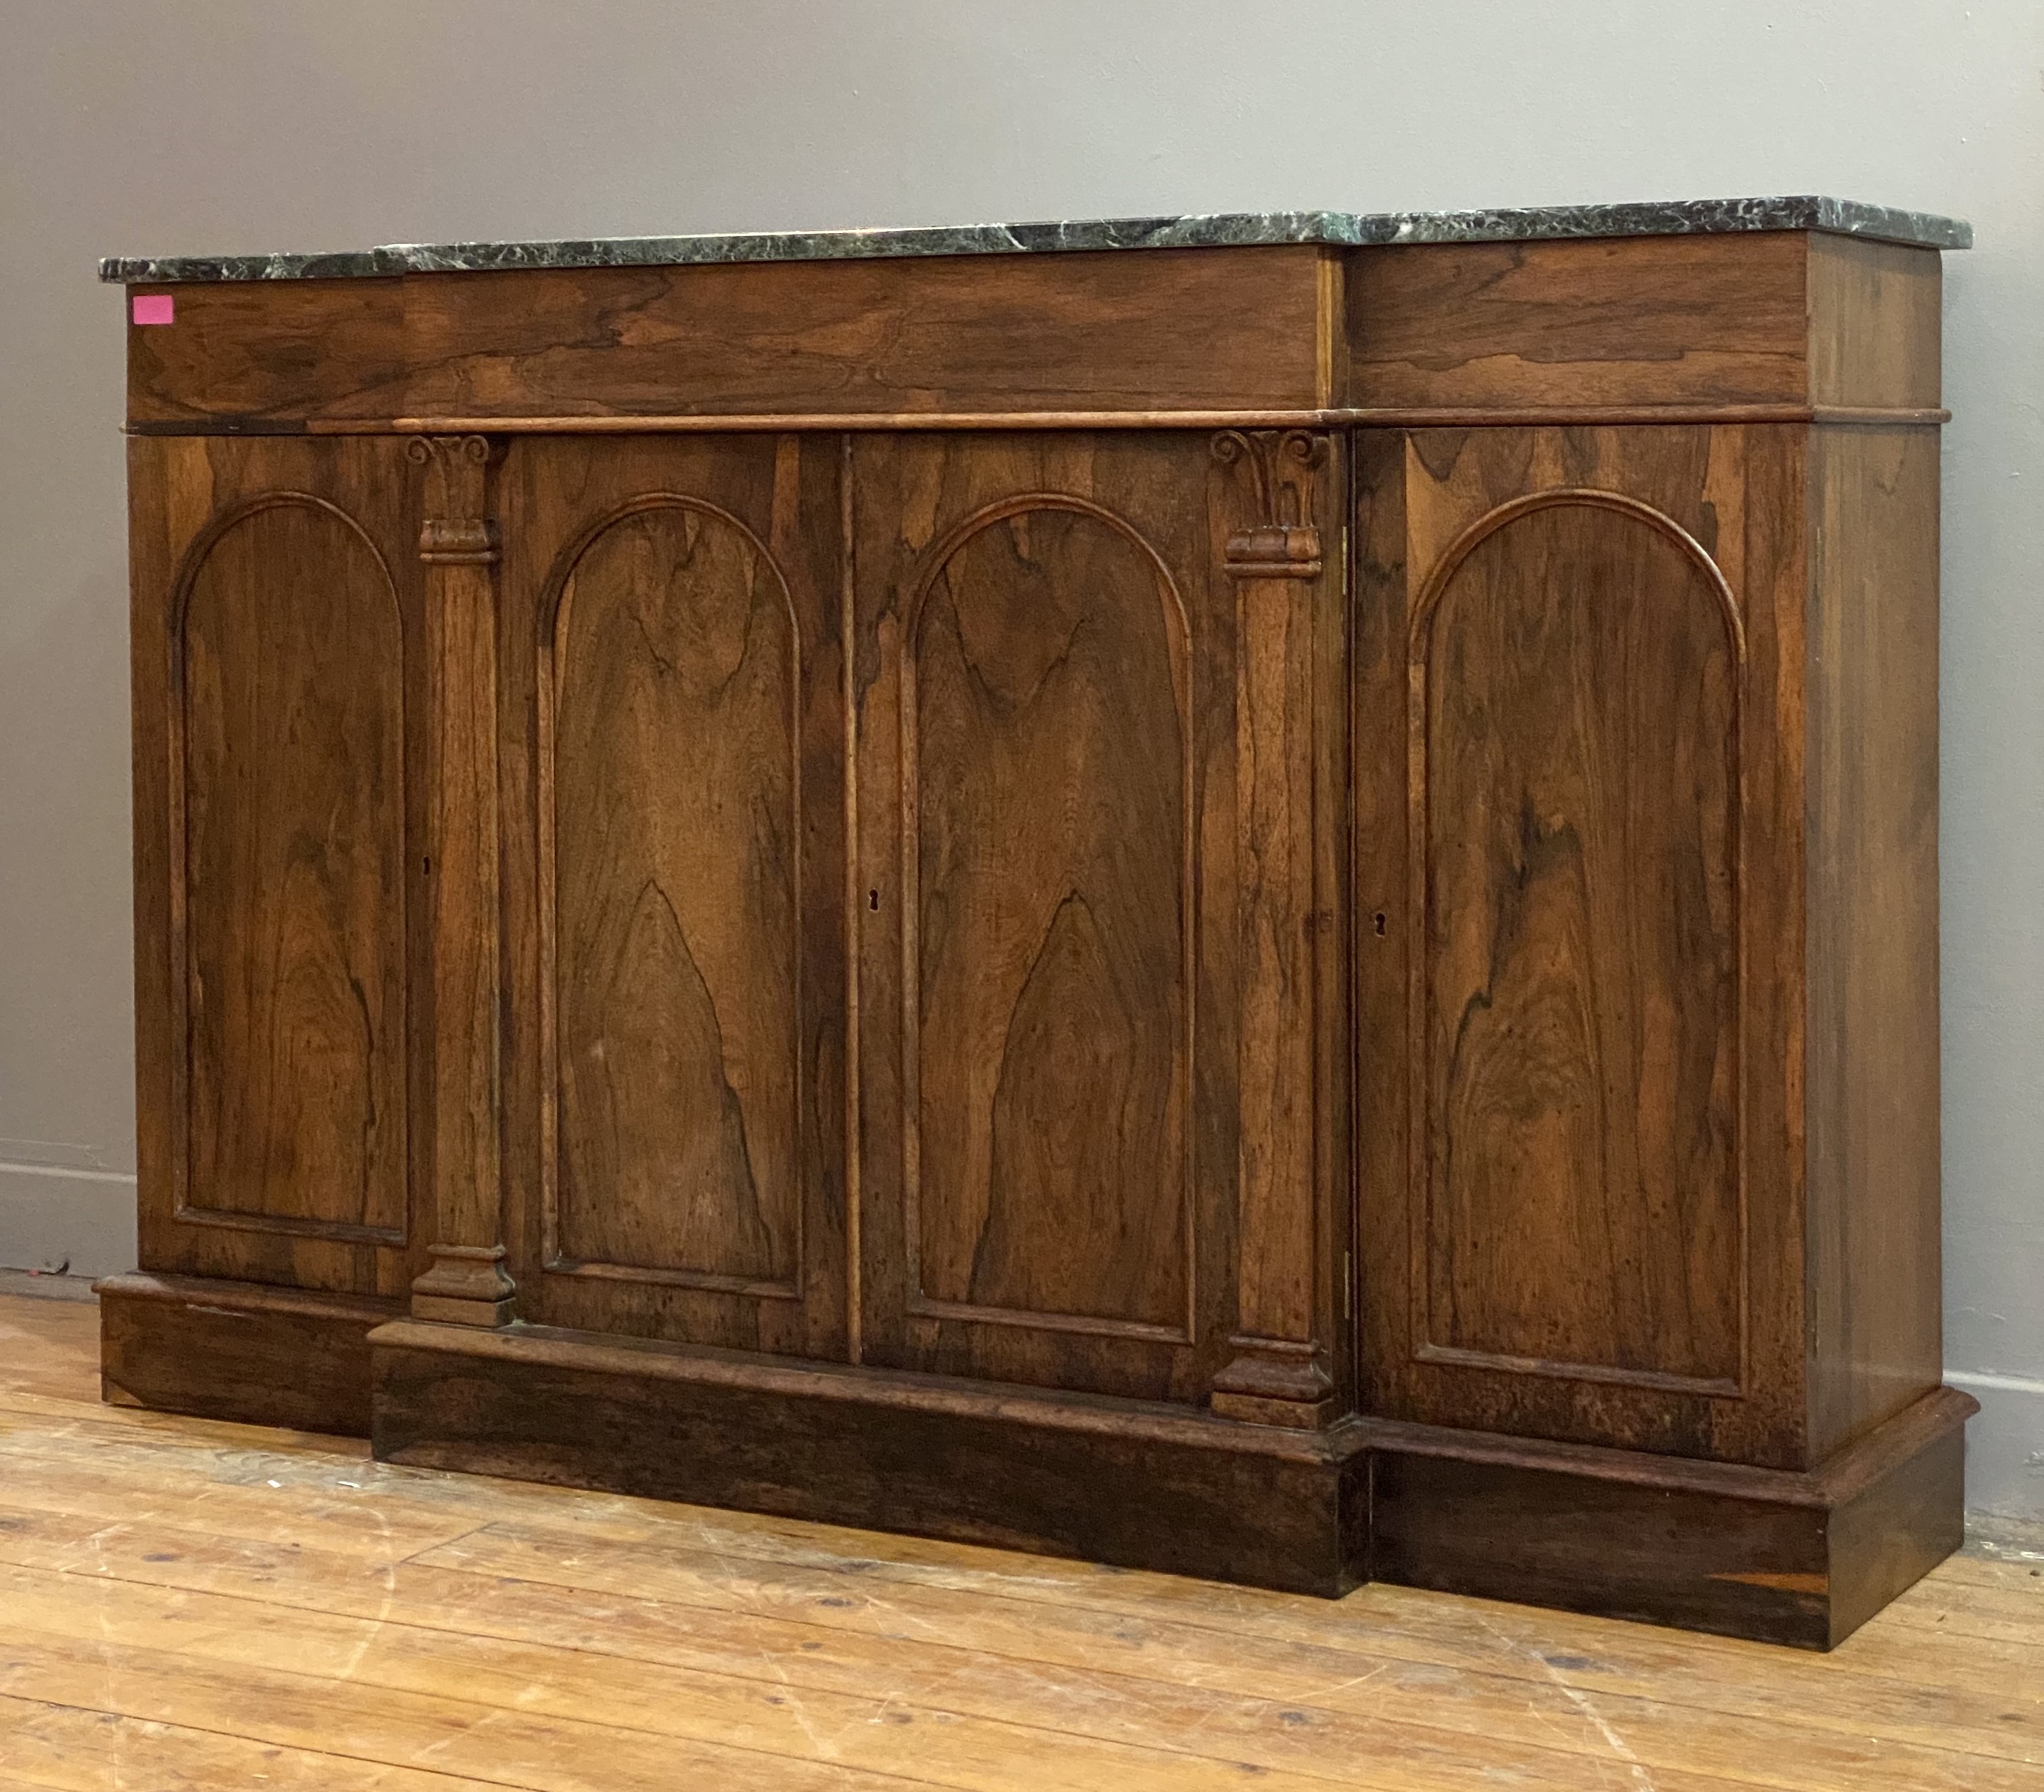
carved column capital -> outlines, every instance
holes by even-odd
[[[429,565],[494,565],[498,556],[498,534],[496,520],[486,515],[487,470],[494,450],[490,440],[480,435],[415,436],[406,444],[407,459],[426,470],[419,551],[421,560]]]
[[[1231,429],[1218,433],[1212,440],[1211,452],[1222,465],[1243,467],[1249,475],[1255,510],[1254,521],[1226,537],[1223,566],[1231,576],[1249,579],[1317,578],[1324,565],[1320,533],[1314,517],[1315,474],[1329,456],[1327,437],[1301,429],[1243,431]]]

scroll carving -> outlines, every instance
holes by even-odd
[[[1313,519],[1315,474],[1328,457],[1327,437],[1304,430],[1228,431],[1219,433],[1211,444],[1214,458],[1224,465],[1243,464],[1250,471],[1256,498],[1258,521],[1228,536],[1224,549],[1224,569],[1237,578],[1311,579],[1324,569],[1320,533]]]

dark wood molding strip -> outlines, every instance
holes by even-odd
[[[1938,427],[1951,420],[1952,412],[1944,407],[1916,409],[1829,406],[1813,406],[1812,421],[1819,425],[1853,427]]]
[[[1545,427],[1615,427],[1650,425],[1781,423],[1875,428],[1938,427],[1951,420],[1948,409],[1750,404],[1564,407],[1362,407],[1259,411],[1188,410],[736,413],[298,419],[133,421],[125,432],[135,436],[462,434],[578,434],[798,432],[1082,430],[1111,429],[1212,430],[1258,429]]]
[[[1313,428],[1339,423],[1348,413],[1338,410],[1162,410],[856,413],[772,413],[474,418],[459,425],[463,429],[488,433],[617,433],[889,432],[908,430],[974,431],[1143,429]],[[425,420],[395,420],[386,425],[336,420],[309,425],[315,433],[424,428]],[[453,426],[434,421],[434,429]]]
[[[1360,407],[1332,414],[1335,421],[1357,427],[1439,428],[1496,427],[1614,427],[1654,425],[1766,423],[1848,425],[1881,427],[1929,427],[1950,421],[1947,410],[1818,406],[1800,403],[1664,405],[1577,407]]]

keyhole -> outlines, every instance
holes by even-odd
[[[869,906],[871,910],[877,912],[879,906],[877,889],[869,891]]]
[[[1377,911],[1374,917],[1374,932],[1377,936],[1384,936],[1386,933],[1386,915],[1385,911]]]

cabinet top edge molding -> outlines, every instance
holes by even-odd
[[[1500,242],[1812,230],[1942,250],[1971,248],[1972,226],[1963,220],[1824,196],[1793,195],[1369,214],[1318,210],[922,227],[390,245],[344,252],[105,258],[98,267],[102,281],[146,285],[380,277],[542,268],[565,269],[1307,244],[1361,248],[1410,244]]]

